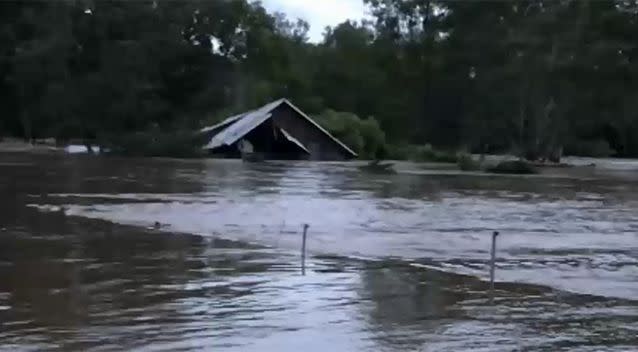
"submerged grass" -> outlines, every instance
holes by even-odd
[[[507,161],[503,161],[494,166],[490,167],[486,169],[487,172],[501,174],[538,174],[538,169],[528,162],[521,160],[509,160]]]

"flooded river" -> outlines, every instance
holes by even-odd
[[[247,164],[236,161],[128,159],[0,154],[0,351],[489,351],[638,351],[638,161],[596,160],[599,167],[547,170],[541,175],[516,177],[463,173],[441,166],[398,163],[398,175],[361,174],[354,163],[279,163]],[[487,276],[491,231],[499,231],[497,280],[494,304],[489,303]],[[301,229],[309,223],[307,275],[300,274]]]

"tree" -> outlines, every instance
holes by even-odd
[[[627,0],[576,1],[568,0],[457,1],[453,0],[365,0],[373,19],[369,21],[347,21],[326,30],[322,43],[308,43],[308,23],[277,13],[268,13],[259,2],[194,0],[188,1],[114,1],[66,0],[52,1],[0,2],[0,98],[5,112],[0,123],[0,132],[32,139],[47,136],[90,142],[143,131],[191,131],[230,112],[247,110],[285,96],[312,114],[328,115],[329,125],[344,126],[343,134],[366,155],[377,154],[380,141],[396,145],[413,144],[487,152],[517,152],[530,159],[557,158],[563,149],[569,153],[638,156],[638,95],[638,2]]]

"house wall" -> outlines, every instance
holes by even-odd
[[[308,159],[309,155],[295,144],[289,141],[279,132],[279,128],[275,127],[273,119],[269,119],[263,123],[248,134],[244,138],[253,144],[255,152],[260,153],[267,159],[290,160],[301,160]]]
[[[291,135],[300,141],[307,147],[310,152],[310,160],[336,161],[352,159],[349,153],[329,137],[300,115],[296,111],[286,104],[282,104],[272,112],[272,118],[276,126],[283,128]]]

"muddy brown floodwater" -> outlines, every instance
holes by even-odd
[[[542,176],[514,177],[461,173],[438,166],[398,163],[396,176],[359,173],[356,164],[271,163],[247,164],[235,161],[134,159],[8,154],[0,155],[0,350],[17,351],[578,351],[637,351],[638,343],[638,161],[599,160],[597,168],[546,170]],[[495,304],[489,304],[487,277],[491,231],[500,230]],[[299,253],[302,225],[309,223],[307,276],[300,275]]]

